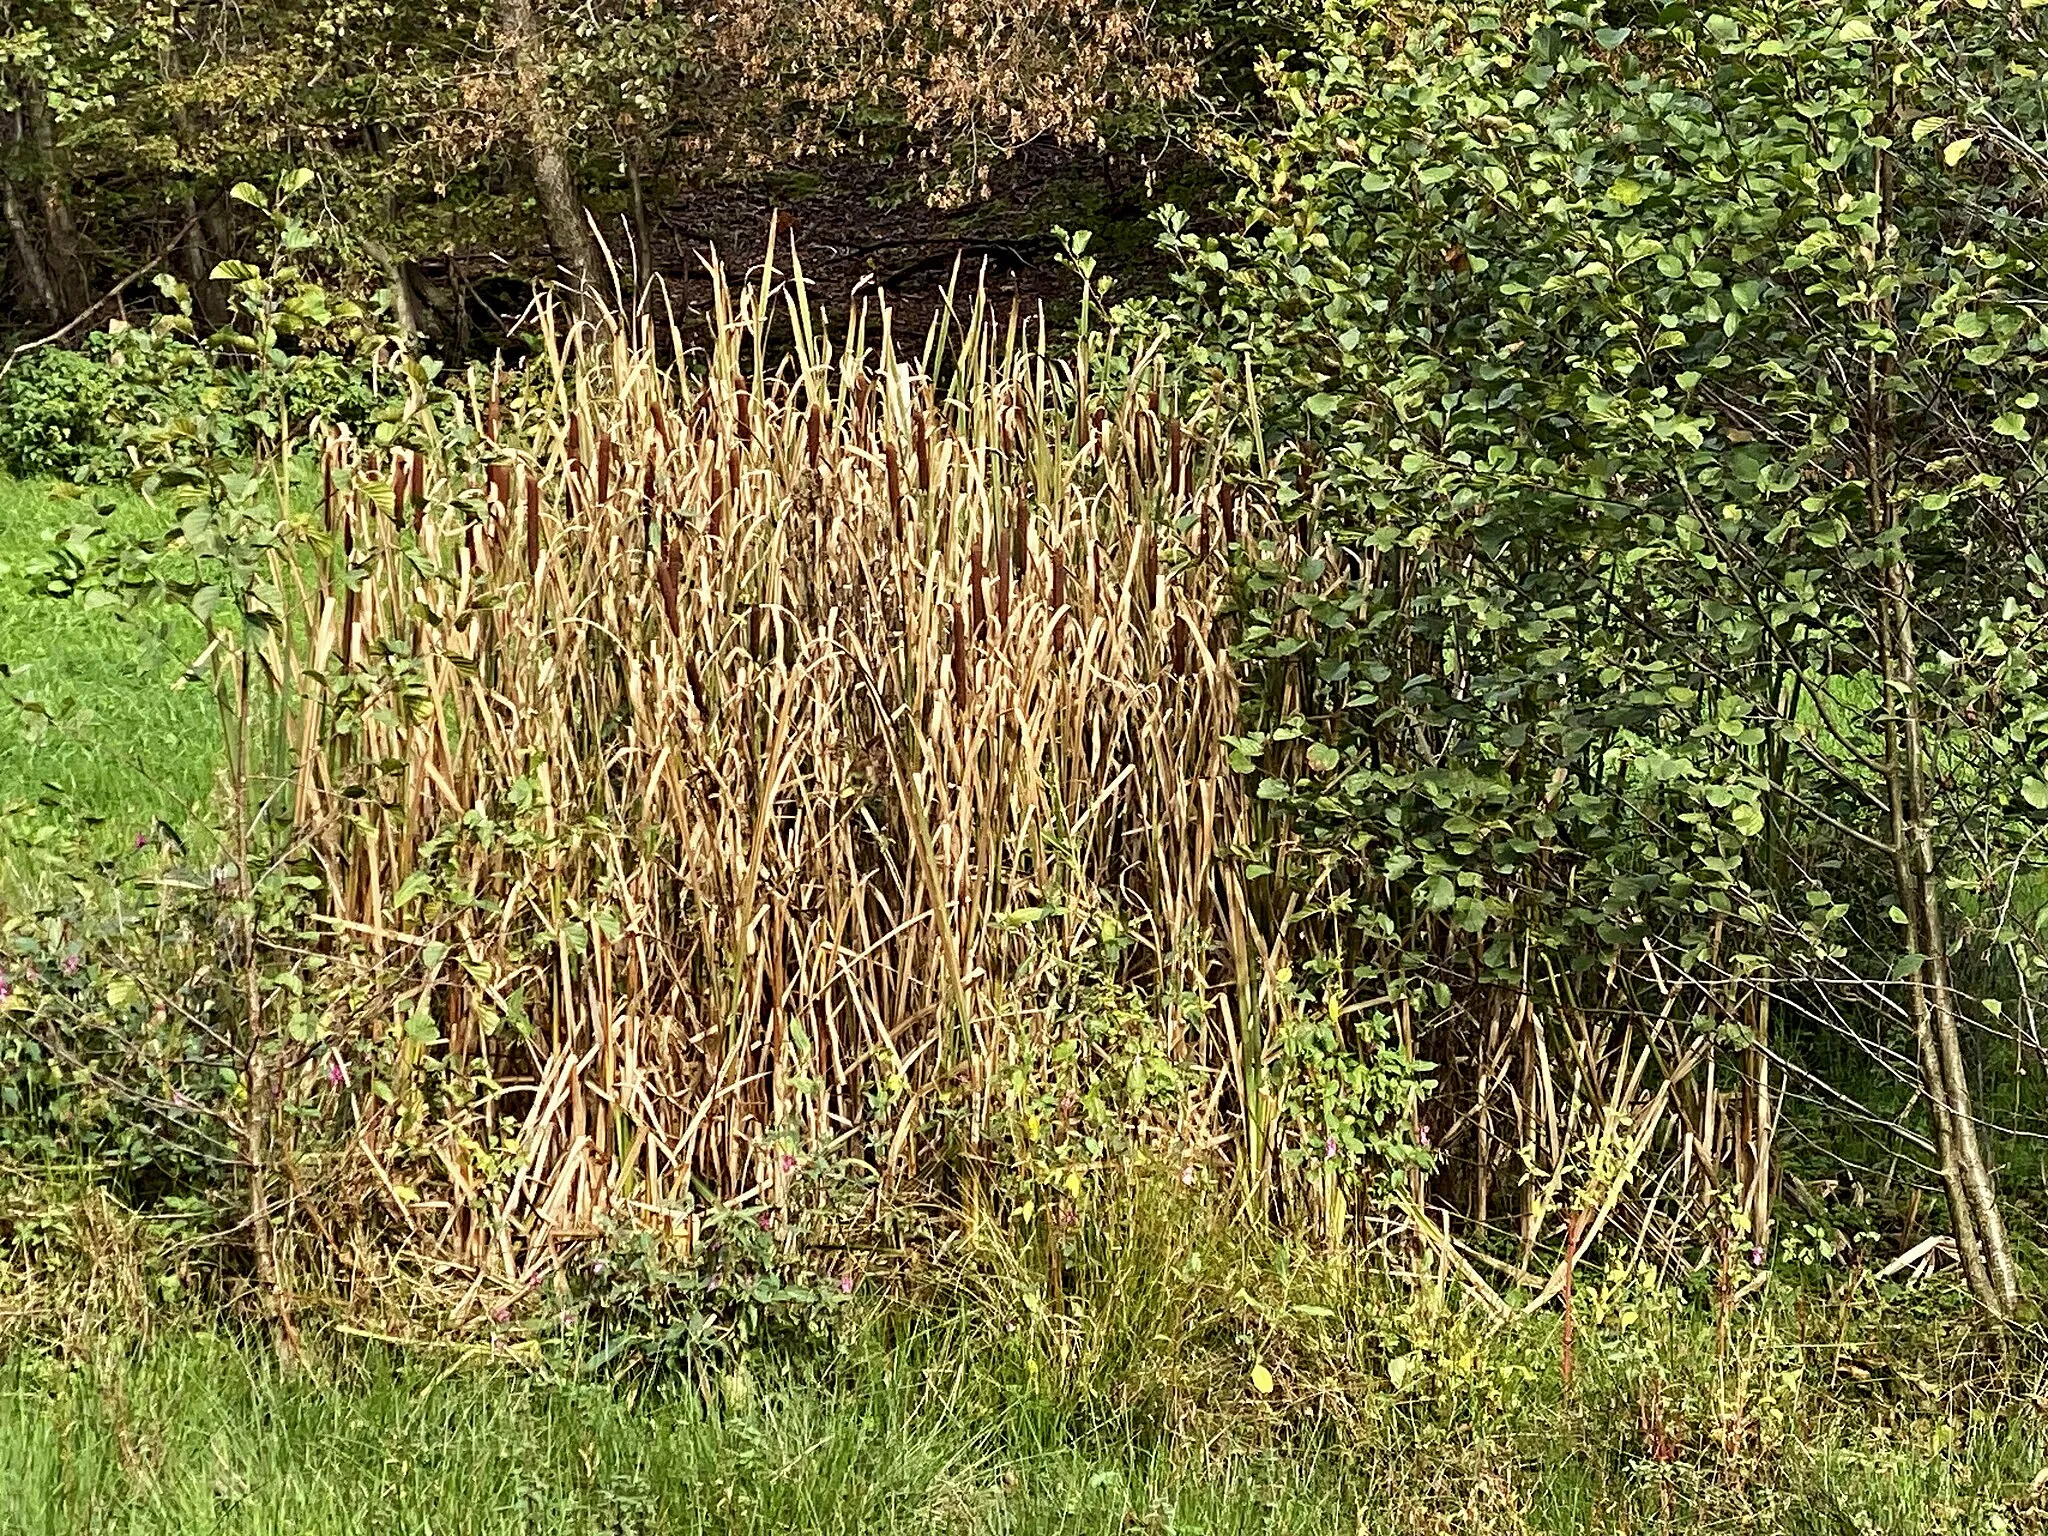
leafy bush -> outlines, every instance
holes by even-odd
[[[53,476],[82,482],[107,479],[121,468],[116,425],[138,405],[114,356],[113,333],[101,332],[90,335],[78,350],[46,348],[24,355],[0,383],[0,460],[11,473],[23,476]]]
[[[1492,1045],[1540,1014],[1593,1058],[1604,1014],[1663,1020],[1674,1063],[1734,1046],[1755,1074],[1787,1021],[1856,1012],[1922,1068],[1945,1150],[1950,1197],[1989,1237],[1979,1290],[2010,1305],[2012,1278],[1975,1133],[1950,959],[1971,898],[1992,909],[2037,840],[2048,570],[2039,561],[2037,420],[2048,350],[2038,319],[2048,226],[2020,185],[2043,127],[2028,49],[2001,14],[1887,3],[1822,8],[1774,1],[1725,8],[1419,4],[1333,10],[1322,48],[1272,80],[1281,121],[1238,145],[1240,230],[1213,238],[1168,221],[1187,262],[1198,371],[1260,381],[1264,434],[1245,448],[1311,533],[1301,549],[1246,548],[1244,656],[1255,699],[1234,759],[1276,815],[1269,867],[1328,921],[1333,966],[1414,1006],[1426,1054],[1503,1083],[1520,1070]],[[1524,1115],[1492,1146],[1535,1146],[1576,1205],[1603,1157]],[[1483,1210],[1489,1132],[1475,1113],[1442,1155],[1469,1168]],[[2031,938],[1989,926],[1965,940],[2032,964]],[[1769,1199],[1754,1180],[1744,1203],[1761,1230]]]
[[[120,321],[87,336],[76,350],[43,349],[30,354],[0,382],[0,464],[17,475],[48,475],[85,483],[118,477],[133,463],[147,470],[198,449],[217,456],[248,458],[291,440],[304,441],[316,420],[391,442],[423,403],[445,403],[445,393],[428,390],[440,364],[404,356],[395,334],[353,301],[334,297],[299,263],[313,239],[288,204],[312,179],[302,172],[284,176],[271,194],[238,185],[232,196],[268,217],[273,253],[268,267],[234,260],[216,267],[213,278],[231,284],[232,322],[202,337],[188,286],[164,275],[157,286],[172,308],[144,329]]]
[[[48,348],[29,354],[0,383],[0,464],[17,476],[51,476],[83,484],[119,478],[131,466],[123,441],[131,431],[199,413],[229,429],[219,451],[248,455],[276,442],[288,423],[296,436],[315,418],[369,432],[405,400],[405,374],[378,358],[312,350],[292,356],[290,368],[251,367],[234,354],[172,332],[117,326],[89,335],[76,350]]]
[[[0,807],[0,837],[42,869],[69,872],[11,900],[0,916],[0,1159],[18,1168],[63,1167],[86,1170],[124,1202],[149,1203],[209,1196],[233,1155],[229,1129],[240,1064],[223,1043],[223,1018],[233,1010],[231,960],[220,929],[224,906],[210,876],[186,863],[175,846],[144,837],[118,857],[96,856],[83,832],[58,824],[35,806]]]

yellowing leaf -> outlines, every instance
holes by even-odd
[[[1970,151],[1976,141],[1974,137],[1968,136],[1952,141],[1944,148],[1942,158],[1946,166],[1953,167]]]
[[[1262,1395],[1270,1395],[1274,1386],[1274,1379],[1263,1363],[1255,1363],[1250,1374],[1251,1382],[1255,1390]]]

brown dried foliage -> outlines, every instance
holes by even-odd
[[[856,330],[836,353],[814,337],[801,299],[788,310],[798,340],[783,367],[759,361],[772,312],[751,294],[737,314],[723,296],[714,347],[702,371],[665,371],[625,334],[585,340],[574,366],[554,352],[553,407],[477,465],[331,445],[330,545],[302,593],[303,696],[292,717],[298,823],[329,873],[329,922],[361,959],[379,1005],[343,1026],[377,1035],[403,1064],[388,1094],[354,1093],[355,1145],[426,1247],[507,1276],[527,1274],[602,1218],[675,1221],[696,1184],[726,1198],[777,1200],[786,1165],[766,1149],[770,1133],[859,1152],[885,1184],[914,1174],[941,1120],[974,1139],[1026,1035],[1047,1025],[1047,969],[1099,911],[1114,910],[1138,939],[1123,963],[1132,981],[1209,1001],[1177,1048],[1218,1068],[1216,1091],[1187,1116],[1212,1121],[1238,1057],[1234,1016],[1261,965],[1239,872],[1220,846],[1246,831],[1246,798],[1223,753],[1237,694],[1217,624],[1227,589],[1216,470],[1171,423],[1173,403],[1150,369],[1113,391],[1059,368],[1021,329],[973,316],[941,382]],[[522,780],[533,788],[523,838],[477,833]],[[439,1044],[402,1045],[403,1020],[433,1018]],[[437,893],[399,907],[394,900],[425,867]],[[505,1024],[517,992],[532,1023],[524,1035]]]

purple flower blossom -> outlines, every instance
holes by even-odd
[[[797,1165],[797,1159],[793,1154],[784,1151],[779,1158],[779,1166],[785,1174],[794,1171]]]
[[[1418,1145],[1427,1150],[1431,1144],[1428,1126],[1418,1121],[1416,1134]]]
[[[1766,1257],[1765,1250],[1761,1244],[1751,1246],[1750,1255],[1750,1260],[1752,1267],[1759,1268],[1763,1267]]]
[[[851,1294],[855,1287],[855,1280],[852,1274],[841,1275],[838,1284],[841,1294]]]
[[[1332,1134],[1325,1137],[1324,1152],[1326,1158],[1336,1158],[1339,1148],[1337,1138]]]
[[[61,963],[64,974],[68,977],[75,976],[80,968],[82,962],[81,957],[77,952],[73,951],[65,955]]]
[[[148,838],[147,833],[138,831],[135,835],[134,842],[134,848],[138,850],[142,849],[148,846]]]
[[[771,1211],[763,1210],[758,1217],[758,1224],[761,1230],[765,1232],[772,1229],[774,1217]]]
[[[330,1056],[327,1074],[330,1084],[338,1087],[344,1084],[346,1080],[346,1073],[338,1054]]]
[[[0,968],[0,1001],[4,1001],[11,995],[12,989],[5,970]]]

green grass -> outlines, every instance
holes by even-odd
[[[1091,1456],[1061,1438],[1034,1444],[1028,1418],[1001,1424],[968,1420],[944,1380],[875,1383],[859,1394],[764,1386],[750,1406],[711,1414],[694,1395],[639,1403],[605,1389],[545,1381],[511,1372],[377,1357],[290,1378],[218,1337],[186,1337],[104,1370],[21,1362],[0,1371],[0,1533],[136,1532],[156,1536],[366,1532],[505,1533],[741,1533],[1122,1532],[1319,1532],[1351,1528],[1338,1488],[1283,1460],[1201,1476],[1140,1456]]]
[[[194,625],[180,616],[136,614],[39,597],[31,588],[26,564],[49,545],[51,534],[85,516],[76,505],[51,500],[48,483],[0,479],[0,808],[37,804],[114,842],[148,830],[158,818],[183,832],[208,792],[216,760],[214,711],[204,687],[178,687],[180,674],[196,653]],[[145,526],[154,514],[133,497],[123,499],[114,519],[129,527]]]
[[[331,1335],[290,1375],[263,1349],[203,1330],[121,1345],[130,1329],[83,1330],[69,1352],[21,1347],[0,1358],[0,1536],[90,1532],[152,1536],[587,1533],[1026,1536],[1117,1532],[1532,1536],[1536,1533],[2019,1533],[2048,1531],[2048,1476],[2039,1374],[1979,1357],[1938,1315],[1920,1319],[1951,1346],[1889,1355],[1806,1349],[1759,1373],[1740,1345],[1718,1371],[1680,1317],[1645,1325],[1612,1319],[1586,1336],[1578,1389],[1558,1397],[1552,1320],[1507,1330],[1421,1392],[1354,1380],[1329,1382],[1343,1434],[1270,1419],[1263,1432],[1210,1438],[1096,1411],[1135,1385],[1099,1371],[1023,1380],[1003,1361],[1010,1344],[985,1316],[924,1328],[859,1330],[807,1357],[756,1356],[746,1373],[660,1390],[563,1377],[467,1346],[404,1353]],[[1551,1381],[1519,1404],[1500,1395],[1527,1365]],[[1769,1333],[1784,1320],[1768,1312],[1737,1319]],[[1156,1363],[1168,1366],[1177,1345],[1160,1338]]]

